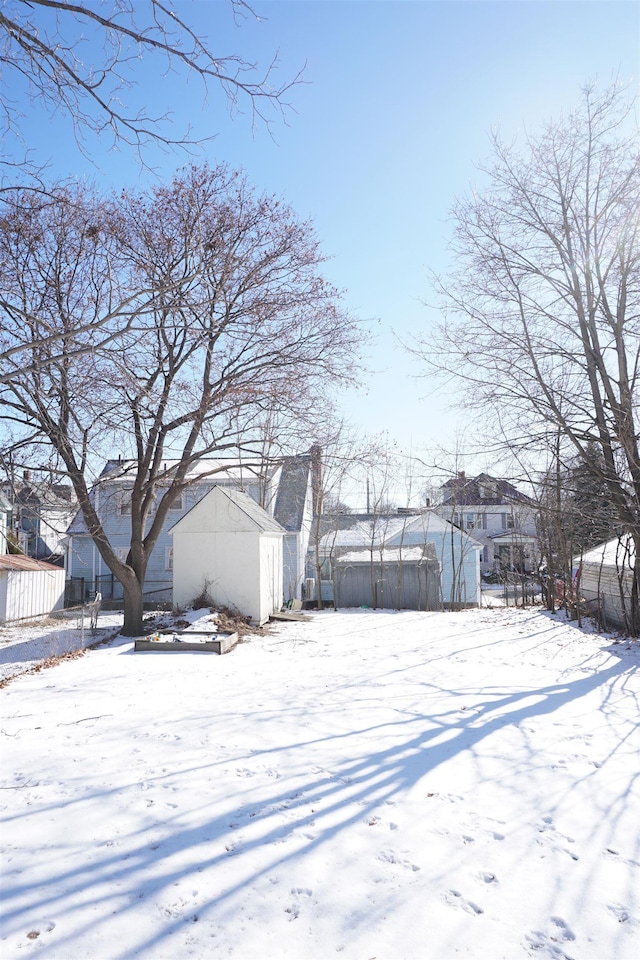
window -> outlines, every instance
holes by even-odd
[[[130,491],[122,494],[120,506],[120,512],[121,516],[131,516],[131,508]]]
[[[473,529],[480,525],[478,521],[478,516],[474,513],[466,513],[465,516],[465,529]]]
[[[173,547],[165,547],[165,571],[173,571]]]
[[[172,511],[182,510],[184,505],[184,492],[180,491],[175,500],[172,504],[169,509]]]
[[[514,516],[510,513],[501,513],[502,529],[513,529],[515,525],[514,522]]]

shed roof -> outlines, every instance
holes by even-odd
[[[64,571],[61,567],[23,555],[13,555],[8,554],[4,555],[0,555],[0,570],[42,571],[48,572],[55,571]]]
[[[199,510],[206,500],[212,496],[225,497],[245,514],[255,526],[262,532],[286,534],[285,529],[274,519],[250,496],[243,492],[219,485],[214,485],[194,506],[169,529],[169,533],[173,534],[176,529],[195,511]]]
[[[363,549],[351,551],[336,559],[336,564],[375,563],[416,563],[423,562],[437,564],[435,544],[429,542],[422,546],[400,547],[386,548],[372,552],[368,549]]]

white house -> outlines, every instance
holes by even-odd
[[[77,503],[71,484],[43,482],[32,480],[30,471],[25,471],[23,479],[19,482],[3,484],[4,501],[9,505],[11,517],[11,531],[21,552],[37,559],[60,564],[65,554],[66,532],[77,510]]]
[[[218,606],[227,607],[249,617],[253,623],[265,623],[271,614],[281,609],[283,601],[283,542],[286,530],[246,493],[216,485],[169,530],[173,540],[173,606],[184,606],[203,592]]]
[[[539,560],[539,549],[536,524],[537,512],[535,502],[506,480],[495,478],[485,473],[468,478],[463,471],[442,485],[442,503],[434,508],[441,517],[469,533],[482,545],[481,573],[486,574],[498,571],[516,571],[520,573],[530,573],[538,568]]]

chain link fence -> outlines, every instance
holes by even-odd
[[[107,617],[102,625],[99,617],[102,598],[98,593],[93,601],[70,607],[34,619],[5,622],[0,626],[0,682],[24,672],[42,662],[84,649],[101,640],[108,639],[116,633],[118,628],[113,621],[121,618]]]

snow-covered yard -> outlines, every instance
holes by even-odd
[[[34,955],[53,960],[160,958],[343,958],[389,960],[404,958],[635,958],[640,955],[640,659],[638,646],[587,633],[541,612],[509,609],[443,613],[321,612],[308,623],[281,623],[222,657],[198,653],[136,653],[124,638],[39,673],[18,678],[1,691],[3,850],[1,955],[6,960]]]

